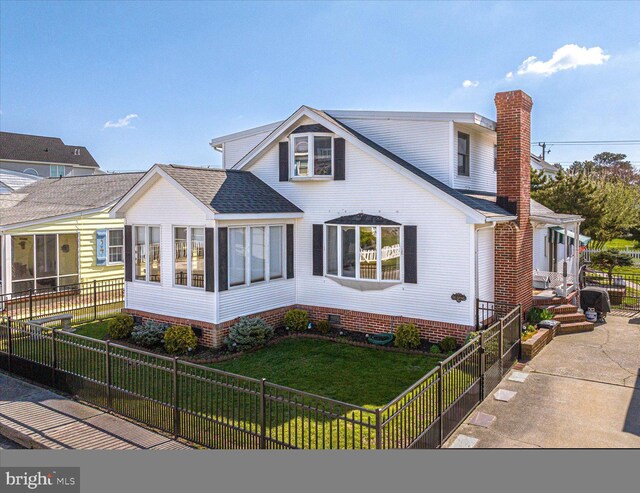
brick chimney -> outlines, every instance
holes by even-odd
[[[496,93],[495,100],[497,115],[497,159],[496,163],[497,177],[497,201],[500,206],[517,216],[517,221],[499,224],[495,231],[495,301],[522,305],[523,314],[533,305],[533,230],[530,220],[530,115],[532,107],[532,98],[521,90]]]

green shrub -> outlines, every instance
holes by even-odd
[[[323,334],[327,334],[331,331],[332,327],[330,322],[327,320],[320,320],[316,325],[317,330],[321,333]]]
[[[237,351],[246,350],[258,346],[263,345],[274,335],[274,329],[260,318],[250,318],[244,317],[230,328],[228,337],[224,340],[231,351]]]
[[[430,348],[429,352],[432,354],[440,354],[441,352],[441,350],[438,344],[433,344]]]
[[[525,341],[531,338],[536,332],[537,331],[534,325],[527,325],[522,327],[522,336],[520,340]]]
[[[121,313],[110,320],[108,324],[108,335],[110,339],[115,339],[115,340],[128,338],[131,334],[134,325],[134,321],[133,317],[127,314]]]
[[[453,337],[447,336],[440,341],[439,345],[443,352],[448,353],[455,351],[457,347],[457,342]]]
[[[173,325],[167,329],[164,335],[164,343],[166,351],[171,354],[182,355],[194,350],[197,346],[198,340],[192,328],[188,326],[178,325]]]
[[[532,324],[536,324],[543,320],[549,320],[554,317],[554,313],[550,311],[550,310],[546,308],[532,307],[527,313],[527,321]]]
[[[480,335],[480,331],[470,331],[465,340],[465,345],[469,343],[470,341],[474,339]]]
[[[131,334],[131,338],[134,343],[149,348],[154,348],[162,346],[164,342],[164,336],[169,326],[168,324],[151,320],[146,320],[144,324],[135,326]]]
[[[309,316],[307,310],[297,309],[293,309],[286,312],[284,316],[284,323],[285,327],[288,327],[290,331],[298,332],[306,330],[309,322]]]
[[[420,345],[420,337],[418,329],[414,324],[410,323],[408,324],[401,324],[396,328],[395,335],[394,346],[401,348],[418,348]]]

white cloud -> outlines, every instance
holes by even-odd
[[[129,114],[122,118],[121,118],[114,122],[110,120],[105,123],[103,128],[125,128],[123,127],[136,128],[134,127],[130,127],[130,123],[131,123],[133,119],[138,118],[138,114]]]
[[[517,70],[518,75],[534,74],[548,76],[563,70],[574,69],[580,66],[597,65],[601,65],[609,59],[610,55],[605,54],[602,48],[597,46],[591,48],[581,47],[575,44],[566,44],[555,51],[549,60],[545,61],[539,60],[535,56],[531,56],[524,60]],[[509,72],[506,76],[507,80],[513,78],[513,72]]]
[[[468,80],[464,80],[462,84],[463,87],[465,88],[469,88],[476,87],[479,85],[479,81]]]

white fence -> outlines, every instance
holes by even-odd
[[[620,249],[619,251],[628,255],[632,257],[636,263],[640,263],[640,250]],[[586,262],[591,262],[591,255],[603,251],[602,249],[586,249],[583,253],[583,257]]]
[[[388,260],[394,258],[400,257],[401,253],[400,246],[399,244],[394,244],[396,245],[386,246],[381,248],[382,261]],[[377,250],[373,249],[368,250],[360,250],[360,262],[375,262],[377,259]]]

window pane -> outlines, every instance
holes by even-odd
[[[174,228],[174,261],[175,285],[187,286],[187,283],[187,236],[187,228],[181,227]]]
[[[109,235],[109,246],[123,246],[124,242],[123,230],[109,230],[108,237]]]
[[[309,171],[308,164],[309,159],[308,150],[308,136],[303,137],[294,137],[293,141],[294,145],[294,176],[309,176]]]
[[[109,230],[108,234],[109,246],[108,244],[109,263],[118,263],[123,262],[124,247],[124,235],[123,230]]]
[[[342,276],[355,278],[356,272],[356,245],[355,234],[356,232],[355,227],[350,227],[344,226],[342,229]]]
[[[146,228],[143,226],[136,226],[135,229],[135,271],[134,275],[136,280],[146,280],[146,242],[145,238]]]
[[[283,277],[283,226],[271,226],[269,229],[269,237],[270,249],[269,253],[270,267],[270,279],[275,279]]]
[[[334,275],[338,275],[338,249],[337,226],[327,226],[327,274]]]
[[[381,227],[381,242],[382,280],[400,280],[400,263],[401,259],[400,236],[400,228],[394,227]]]
[[[204,270],[205,256],[204,249],[205,251],[204,228],[191,228],[191,284],[193,287],[204,288]]]
[[[332,138],[323,136],[314,137],[314,175],[331,175],[332,149]]]
[[[360,279],[377,279],[377,228],[375,227],[360,227]]]
[[[229,231],[229,281],[231,286],[241,285],[245,283],[245,232],[244,228],[231,228]]]
[[[28,281],[23,281],[13,282],[12,285],[12,293],[19,293],[23,291],[26,291],[33,288],[34,287],[34,283],[33,279]]]
[[[464,135],[460,134],[458,136],[458,153],[461,154],[467,154],[468,150],[467,149],[468,138]]]
[[[59,250],[59,276],[77,274],[78,272],[78,238],[77,234],[60,234],[58,238]]]
[[[161,282],[160,269],[160,227],[149,227],[149,281],[154,282]]]
[[[57,285],[57,278],[55,277],[49,277],[51,278],[36,279],[36,281],[35,285],[36,289],[45,290],[55,290],[55,289]]]
[[[264,227],[250,227],[251,239],[251,282],[263,281],[265,278],[265,244]]]
[[[30,235],[28,236],[12,236],[12,277],[14,280],[33,279],[34,275],[34,237]],[[22,286],[22,284],[14,283],[14,292],[15,290],[15,285]],[[26,288],[27,289],[34,286],[32,285]]]
[[[46,278],[48,277],[57,276],[57,254],[56,235],[36,235],[36,278]]]

